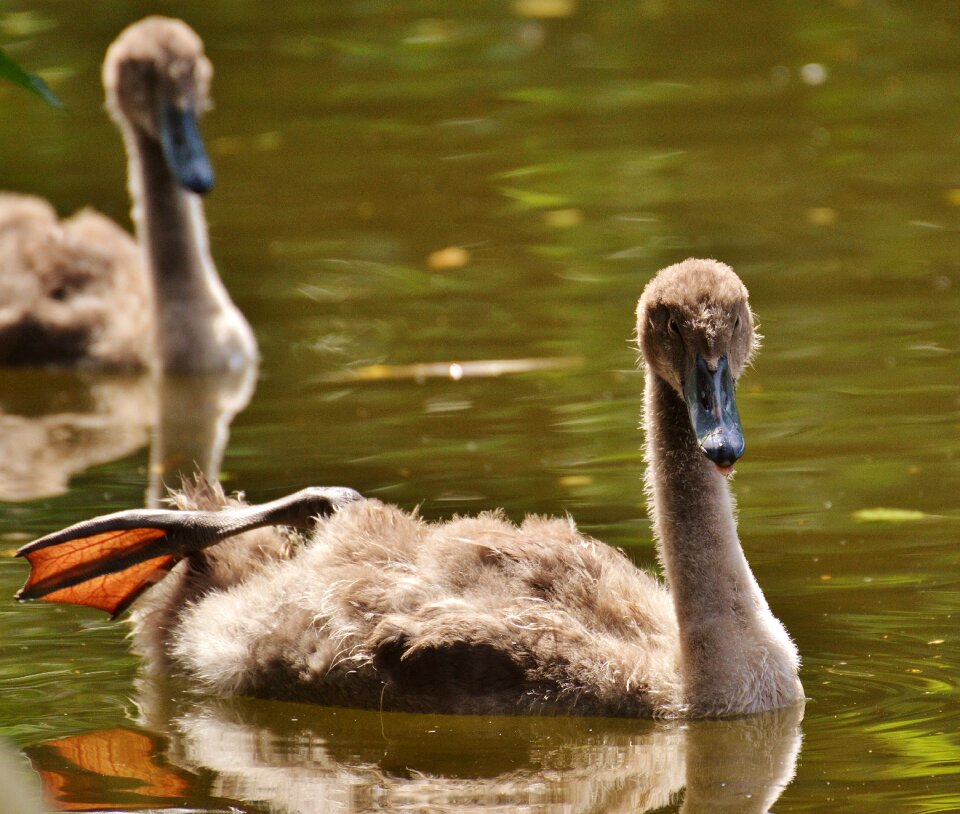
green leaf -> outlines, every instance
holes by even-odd
[[[881,522],[890,523],[911,522],[925,519],[927,516],[924,512],[916,510],[883,508],[874,508],[870,509],[863,509],[853,512],[854,519],[860,522]]]
[[[66,107],[60,99],[39,76],[26,71],[10,58],[0,48],[0,79],[4,79],[22,87],[41,97],[50,105],[64,111]]]

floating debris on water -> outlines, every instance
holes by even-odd
[[[925,519],[929,516],[922,511],[905,509],[885,508],[879,507],[870,509],[861,509],[853,513],[853,518],[859,522],[885,522],[890,523],[911,522]]]
[[[432,378],[445,378],[458,381],[464,378],[483,378],[531,372],[573,369],[583,367],[584,359],[580,356],[556,357],[437,362],[400,365],[375,364],[337,372],[323,378],[323,381],[336,383],[395,380],[411,380],[420,381]]]

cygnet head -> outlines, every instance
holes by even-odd
[[[103,67],[103,80],[110,113],[122,128],[132,128],[160,144],[168,166],[184,187],[201,195],[213,186],[213,173],[200,136],[197,121],[209,105],[209,89],[213,68],[205,55],[202,39],[182,21],[153,15],[127,27],[108,48]]]
[[[637,312],[637,337],[648,373],[659,377],[673,388],[686,404],[694,434],[701,451],[726,475],[744,452],[743,434],[735,399],[735,384],[759,344],[745,286],[729,266],[715,260],[691,258],[661,270],[647,285],[639,301]]]

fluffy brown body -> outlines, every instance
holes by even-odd
[[[0,365],[35,365],[54,364],[126,369],[143,368],[155,354],[153,301],[136,242],[110,219],[88,208],[61,222],[51,204],[37,197],[0,192]]]
[[[518,527],[496,512],[434,524],[374,499],[349,504],[320,524],[308,542],[270,528],[247,533],[190,557],[139,600],[132,613],[135,646],[152,669],[185,673],[217,692],[399,710],[477,713],[565,713],[646,717],[675,712],[683,690],[677,668],[677,629],[670,596],[652,577],[636,569],[623,553],[577,533],[572,521],[531,517]],[[180,495],[181,506],[211,508],[229,504],[217,486]]]

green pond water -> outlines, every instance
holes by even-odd
[[[0,541],[5,556],[29,539],[96,514],[143,505],[159,492],[157,466],[169,444],[191,458],[222,456],[223,481],[259,502],[310,484],[345,485],[437,518],[502,505],[509,515],[570,512],[588,533],[624,548],[643,567],[656,567],[641,488],[640,375],[631,341],[635,300],[654,271],[690,254],[732,263],[746,283],[766,341],[738,392],[748,448],[735,480],[744,549],[772,608],[795,637],[804,660],[805,712],[684,725],[614,720],[412,716],[198,696],[181,687],[147,683],[128,649],[125,627],[89,610],[13,602],[27,569],[20,559],[0,558],[0,767],[30,786],[46,786],[50,809],[282,812],[437,811],[619,812],[623,811],[960,812],[960,33],[960,8],[953,2],[800,1],[712,4],[681,0],[264,3],[18,2],[0,3],[0,48],[47,79],[71,110],[61,114],[16,87],[0,85],[0,188],[45,195],[65,214],[88,204],[129,225],[122,145],[103,109],[98,68],[106,47],[124,25],[154,11],[185,17],[204,38],[215,67],[215,107],[202,124],[218,179],[207,205],[212,253],[232,294],[255,328],[264,355],[256,388],[99,377],[44,371],[0,371]],[[223,403],[219,437],[206,413]]]

